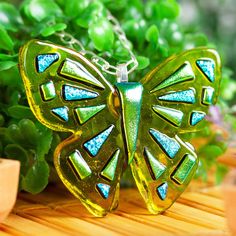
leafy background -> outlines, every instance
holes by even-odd
[[[188,139],[202,139],[205,135],[209,137],[205,143],[199,147],[197,151],[200,158],[200,164],[196,177],[207,180],[207,174],[212,165],[216,170],[216,183],[220,182],[227,169],[223,166],[217,163],[216,159],[225,151],[226,145],[234,141],[233,135],[229,135],[232,139],[226,138],[223,134],[222,129],[229,133],[235,128],[235,122],[233,102],[236,90],[236,85],[233,79],[234,68],[232,61],[233,56],[231,47],[236,30],[229,31],[220,24],[222,17],[222,6],[228,6],[228,1],[219,0],[203,1],[191,1],[183,0],[179,2],[172,0],[147,1],[135,0],[99,0],[95,1],[83,0],[70,0],[70,2],[62,0],[28,0],[18,1],[0,1],[0,134],[0,157],[18,159],[21,163],[20,189],[36,194],[43,190],[49,182],[56,181],[56,176],[52,161],[53,151],[64,135],[52,131],[46,128],[37,121],[29,108],[21,78],[18,69],[18,53],[20,46],[30,39],[35,38],[46,40],[56,43],[62,44],[56,33],[63,30],[82,41],[85,47],[106,58],[113,64],[124,62],[129,56],[115,36],[111,26],[106,17],[106,12],[108,8],[121,24],[139,61],[139,68],[132,74],[131,78],[141,78],[146,72],[171,55],[193,47],[202,46],[216,47],[221,53],[224,63],[221,95],[218,106],[212,108],[209,118],[209,125],[202,131],[197,134],[192,134],[184,137]],[[127,185],[131,179],[127,172],[123,183]],[[211,123],[215,123],[220,128],[213,132]],[[221,13],[218,7],[211,2],[221,2]],[[192,10],[192,14],[186,14]]]

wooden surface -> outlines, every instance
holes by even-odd
[[[41,194],[34,196],[25,193],[21,193],[12,214],[0,225],[0,236],[11,235],[21,236],[32,235],[36,236],[71,235],[112,235],[136,235],[160,236],[179,235],[197,235],[201,236],[208,235],[217,236],[230,235],[225,221],[224,208],[221,191],[220,187],[216,187],[206,188],[200,191],[189,191],[183,194],[181,198],[167,211],[161,215],[155,216],[148,213],[143,202],[136,189],[122,189],[120,195],[120,205],[117,211],[103,218],[96,218],[90,215],[79,202],[64,189],[60,187],[51,187],[48,190]]]

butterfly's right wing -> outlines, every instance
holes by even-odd
[[[80,54],[70,49],[44,42],[32,40],[23,47],[20,53],[20,71],[24,82],[29,103],[32,110],[39,121],[50,128],[58,131],[71,132],[74,134],[59,145],[55,151],[54,160],[55,166],[60,177],[65,185],[75,196],[79,198],[89,211],[98,216],[102,216],[112,209],[117,206],[120,178],[123,166],[124,154],[122,137],[120,133],[120,119],[112,105],[112,100],[114,93],[114,88],[103,76],[96,67]]]
[[[219,94],[220,76],[220,58],[216,51],[212,49],[202,48],[196,48],[171,57],[164,62],[144,77],[141,81],[144,89],[143,96],[137,149],[131,166],[132,172],[140,192],[144,199],[150,211],[154,213],[158,213],[162,212],[171,206],[187,187],[197,168],[198,164],[198,159],[191,145],[183,140],[181,140],[181,133],[194,132],[205,126],[203,118],[207,113],[210,105],[215,103]]]

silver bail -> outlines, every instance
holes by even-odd
[[[128,82],[128,72],[126,64],[121,64],[117,65],[117,82],[120,83],[124,82]]]

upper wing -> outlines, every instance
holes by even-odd
[[[123,143],[120,133],[120,118],[114,111],[111,101],[114,93],[114,89],[102,75],[99,70],[80,54],[72,50],[48,43],[33,40],[28,43],[21,49],[20,56],[20,71],[24,82],[29,103],[34,113],[38,120],[50,128],[60,131],[68,131],[73,132],[73,135],[58,146],[55,152],[54,161],[57,171],[63,182],[72,193],[79,198],[86,207],[95,215],[100,216],[105,214],[117,205],[119,189],[119,182],[124,160]]]
[[[39,121],[50,128],[59,131],[68,131],[75,132],[81,129],[81,125],[86,118],[87,117],[81,116],[77,107],[84,106],[92,106],[104,104],[110,94],[114,92],[112,85],[106,80],[96,67],[80,54],[70,49],[48,43],[35,40],[31,40],[21,48],[19,59],[20,72],[23,79],[30,107]]]
[[[203,125],[203,119],[207,112],[210,105],[215,103],[219,92],[220,72],[220,62],[218,54],[214,50],[208,49],[200,48],[187,51],[177,56],[172,57],[149,73],[142,81],[144,88],[139,134],[139,141],[137,150],[135,154],[134,160],[131,164],[131,168],[139,190],[145,200],[150,211],[155,213],[164,211],[167,208],[179,197],[189,183],[197,168],[198,160],[191,145],[181,140],[178,136],[179,133],[186,132],[195,131]]]
[[[146,98],[151,106],[147,107],[152,111],[149,115],[149,119],[155,125],[159,122],[158,130],[167,133],[180,133],[192,131],[199,129],[204,126],[204,118],[208,110],[209,106],[215,103],[219,93],[220,75],[220,58],[216,51],[212,49],[199,48],[197,49],[189,50],[177,56],[170,58],[152,71],[140,82],[143,83],[146,94],[145,98]]]

